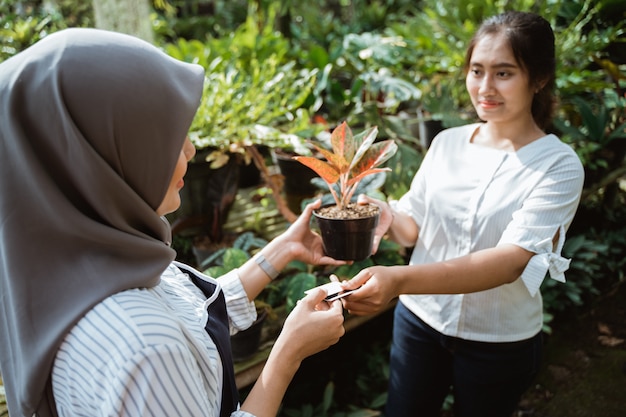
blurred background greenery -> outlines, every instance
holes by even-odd
[[[597,298],[615,291],[624,281],[626,254],[626,53],[624,28],[626,5],[622,0],[419,0],[322,0],[311,2],[292,0],[145,0],[40,0],[36,1],[0,0],[0,61],[6,60],[49,34],[67,27],[98,27],[135,34],[149,40],[174,57],[203,65],[208,72],[203,101],[190,133],[199,151],[206,150],[213,169],[226,166],[231,159],[249,165],[253,161],[272,174],[272,149],[306,152],[308,140],[322,140],[325,132],[344,120],[358,127],[379,126],[379,138],[394,138],[400,149],[389,163],[392,171],[371,190],[387,198],[398,198],[407,190],[434,133],[443,128],[471,122],[476,120],[463,83],[462,65],[466,43],[483,18],[510,9],[538,12],[551,22],[557,35],[558,67],[558,113],[550,129],[574,148],[584,165],[586,178],[580,209],[570,230],[564,253],[573,260],[564,286],[547,279],[543,286],[546,334],[551,333],[562,317],[584,308]],[[384,401],[386,336],[362,359],[375,368],[356,378],[362,389],[347,400],[349,407],[338,407],[330,381],[322,403],[309,409],[285,411],[285,415],[376,415]],[[280,213],[288,213],[281,204],[278,185],[270,183],[271,192],[253,197],[257,203],[276,197]],[[188,255],[193,237],[180,233],[178,249],[181,257]],[[391,256],[377,262],[404,262],[404,256]],[[223,230],[200,231],[207,234],[222,240]],[[230,191],[233,202],[241,189],[235,186]],[[391,246],[386,255],[401,253],[401,249]],[[380,375],[375,382],[364,375]],[[228,213],[219,218],[225,224]],[[286,289],[271,294],[286,294]],[[293,274],[304,272],[300,266]]]

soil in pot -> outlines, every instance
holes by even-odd
[[[333,219],[354,219],[372,217],[378,215],[379,209],[377,206],[369,204],[361,205],[355,203],[351,203],[342,209],[340,209],[335,205],[328,205],[315,210],[315,213],[321,217]]]
[[[374,237],[379,218],[379,208],[374,205],[359,205],[352,203],[340,210],[334,205],[322,207],[314,212],[320,231],[323,243],[324,251],[327,255],[339,260],[345,260],[360,261],[366,259],[371,255]]]

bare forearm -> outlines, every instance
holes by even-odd
[[[367,315],[381,310],[393,299],[402,294],[465,294],[490,289],[516,280],[521,274],[533,254],[515,245],[504,245],[496,248],[487,249],[446,261],[415,265],[381,266],[373,266],[365,269],[343,285],[345,289],[358,289],[343,300],[344,306],[352,315]]]
[[[396,267],[390,267],[391,278],[397,283],[397,288],[400,294],[455,294],[476,292],[496,287],[500,285],[513,282],[520,276],[529,260],[533,254],[515,245],[504,245],[497,247],[480,251],[451,260],[427,264]]]
[[[393,212],[393,220],[387,232],[389,238],[393,241],[405,247],[410,247],[414,246],[417,240],[419,232],[419,228],[413,219],[405,213]]]
[[[300,362],[295,362],[283,361],[271,354],[261,374],[241,407],[241,409],[250,413],[258,417],[274,417],[277,413],[287,389],[299,367]]]
[[[300,300],[285,321],[283,328],[256,383],[243,404],[242,409],[259,417],[266,417],[275,416],[279,408],[285,393],[303,359],[323,350],[336,343],[345,332],[343,325],[344,321],[342,305],[340,301],[329,303],[323,301],[327,294],[323,289],[315,289]]]
[[[249,300],[255,299],[258,295],[267,285],[271,281],[270,278],[252,258],[239,268],[239,275],[243,286]],[[277,242],[271,242],[259,252],[276,271],[280,271],[294,258],[290,251],[289,245],[282,245]]]

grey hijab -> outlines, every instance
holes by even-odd
[[[169,57],[152,45],[131,36],[94,29],[68,29],[50,35],[30,48],[0,64],[0,365],[11,417],[56,414],[50,388],[50,373],[56,352],[65,335],[86,312],[106,297],[125,289],[156,286],[161,273],[176,255],[169,246],[170,226],[154,212],[164,197],[182,145],[201,97],[204,72],[200,66],[184,63]]]

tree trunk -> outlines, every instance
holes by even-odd
[[[98,28],[134,35],[153,44],[154,38],[150,17],[150,5],[148,0],[93,0],[94,14],[97,29]]]

